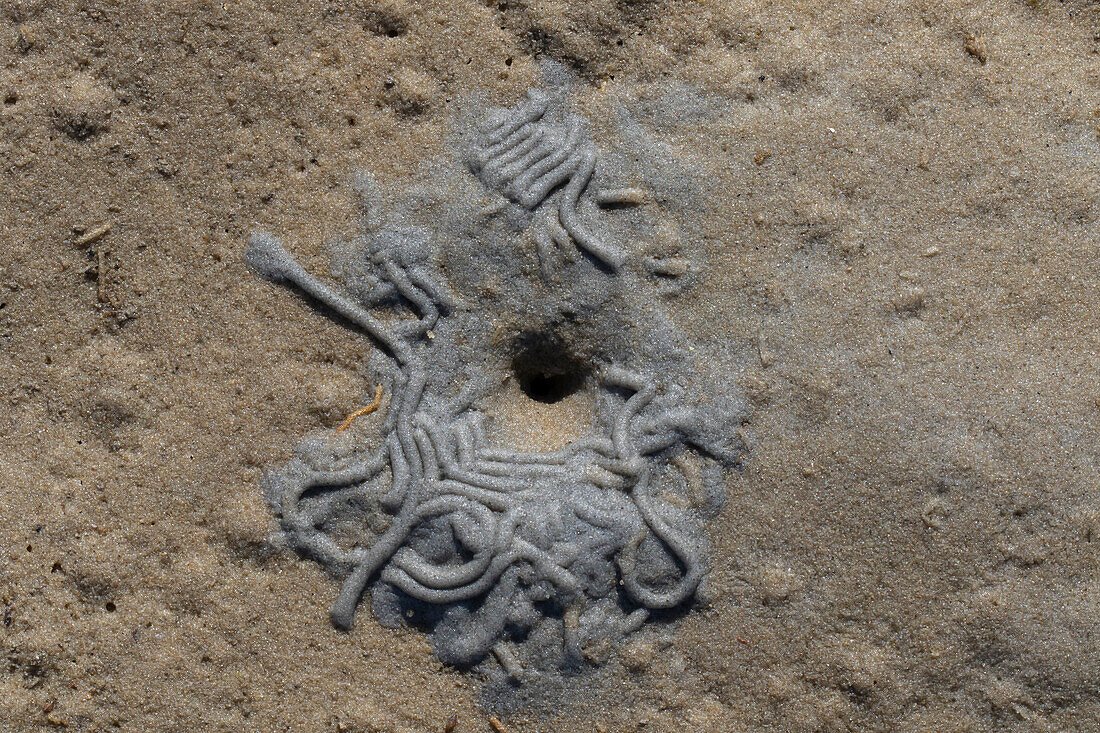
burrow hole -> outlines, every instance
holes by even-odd
[[[542,333],[526,333],[517,338],[512,361],[512,370],[522,392],[531,399],[545,404],[554,404],[581,390],[592,370],[585,361],[575,355],[561,339],[553,335]]]

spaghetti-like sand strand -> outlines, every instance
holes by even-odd
[[[330,613],[333,625],[348,630],[364,590],[374,587],[377,613],[415,603],[445,606],[433,622],[433,648],[442,661],[472,665],[491,653],[517,682],[531,679],[521,655],[527,633],[549,615],[560,615],[564,663],[576,665],[607,656],[599,650],[640,629],[654,610],[674,608],[691,600],[706,568],[706,546],[689,516],[679,514],[664,497],[681,485],[661,469],[686,450],[702,456],[719,476],[706,484],[716,490],[722,473],[707,451],[706,425],[695,409],[683,406],[667,390],[658,394],[660,365],[637,373],[587,353],[582,382],[598,394],[591,431],[558,451],[535,452],[505,448],[490,440],[492,423],[475,405],[507,379],[475,358],[459,369],[453,361],[481,348],[496,349],[496,340],[458,346],[467,334],[454,326],[473,322],[457,308],[486,302],[467,292],[453,298],[416,228],[389,228],[379,219],[380,194],[369,180],[360,181],[364,255],[350,271],[363,272],[363,282],[349,290],[394,313],[381,318],[305,271],[272,235],[254,234],[246,253],[247,262],[265,278],[290,284],[368,334],[392,358],[372,364],[377,400],[351,417],[384,408],[384,418],[370,421],[370,429],[341,435],[374,436],[367,458],[341,468],[340,452],[317,447],[267,479],[265,491],[292,546],[346,577]],[[576,117],[561,126],[548,121],[549,97],[533,93],[525,104],[495,113],[483,128],[468,164],[490,189],[535,212],[534,238],[543,280],[539,298],[571,285],[563,275],[581,273],[606,287],[626,261],[625,252],[603,241],[582,223],[581,203],[590,204],[598,154]],[[640,203],[635,189],[601,189],[597,204]],[[609,300],[610,306],[629,313],[627,301]],[[603,267],[585,266],[584,253]],[[618,352],[626,363],[638,357]],[[670,559],[681,572],[668,572]],[[563,323],[567,306],[556,313]]]

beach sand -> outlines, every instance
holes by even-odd
[[[602,672],[553,709],[502,714],[507,731],[1100,731],[1100,134],[1100,7],[1090,2],[564,2],[68,2],[9,0],[0,13],[0,730],[441,731],[453,714],[459,731],[492,731],[476,677],[438,664],[421,632],[383,628],[362,611],[351,634],[332,629],[327,611],[340,587],[317,566],[280,547],[258,483],[308,433],[335,428],[374,393],[361,374],[371,343],[248,272],[240,257],[251,230],[278,231],[312,272],[328,272],[327,241],[357,231],[350,177],[365,169],[383,185],[400,185],[424,160],[444,156],[455,106],[475,94],[509,106],[540,83],[540,61],[559,61],[577,78],[574,101],[600,135],[625,99],[652,102],[653,134],[705,183],[698,247],[707,254],[695,288],[665,305],[689,337],[722,343],[752,410],[740,433],[746,452],[721,516],[706,527],[714,549],[705,599],[681,618],[668,639],[638,634]],[[520,394],[500,396],[521,441],[560,446],[573,419],[542,408],[525,424]]]

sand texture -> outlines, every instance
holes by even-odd
[[[0,5],[0,723],[2,731],[655,731],[1100,731],[1100,8],[1094,2],[858,3],[564,1],[68,2],[10,0]],[[465,130],[489,106],[511,107],[555,82],[623,183],[647,193],[636,213],[605,211],[608,221],[646,220],[621,245],[639,260],[675,256],[674,274],[649,272],[628,295],[701,352],[697,395],[736,394],[740,404],[722,510],[704,521],[711,566],[694,602],[626,637],[601,666],[505,701],[485,697],[486,669],[459,671],[437,660],[425,632],[379,625],[365,597],[350,633],[328,623],[341,583],[287,546],[260,486],[309,435],[354,452],[380,415],[343,434],[334,430],[373,398],[372,342],[301,296],[257,277],[242,259],[250,233],[274,231],[309,272],[340,283],[341,246],[360,230],[355,178],[364,171],[392,198],[431,196],[469,217],[435,221],[443,267],[488,302],[541,275],[530,239],[493,268],[455,232],[489,230],[494,193],[460,161]],[[579,437],[596,398],[586,389],[551,404],[535,401],[512,380],[483,400],[502,442],[520,450],[555,450]],[[504,310],[486,315],[505,333],[515,325]]]

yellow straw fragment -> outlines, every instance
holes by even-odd
[[[378,384],[376,388],[374,400],[372,403],[351,413],[341,425],[336,429],[335,433],[340,433],[346,430],[354,420],[361,416],[372,413],[377,410],[380,405],[383,392],[382,385]]]

